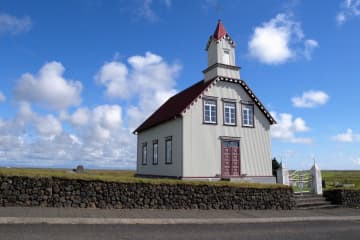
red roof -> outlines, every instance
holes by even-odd
[[[181,112],[186,109],[186,107],[190,105],[193,100],[197,97],[208,87],[212,80],[207,81],[201,80],[188,88],[175,95],[169,99],[138,127],[134,132],[135,133],[140,132],[154,126],[172,119],[178,116],[181,116]]]
[[[221,39],[223,36],[227,34],[227,32],[224,26],[221,21],[222,20],[218,20],[218,23],[213,35],[213,37],[217,40]]]

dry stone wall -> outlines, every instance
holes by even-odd
[[[341,205],[345,207],[356,208],[360,208],[360,190],[340,189],[332,189],[334,190],[330,190],[324,191],[324,197],[333,204]]]
[[[126,183],[64,179],[58,178],[41,178],[17,177],[8,177],[0,176],[0,206],[43,207],[63,207],[86,208],[124,208],[128,209],[137,208],[168,209],[290,209],[294,208],[295,204],[293,197],[293,191],[289,188],[267,188],[263,189],[251,188],[242,188],[230,186],[217,186],[185,184],[160,184],[138,183]]]

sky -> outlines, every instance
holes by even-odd
[[[303,1],[257,0],[232,1],[208,0],[197,1],[163,0],[88,0],[40,1],[0,0],[0,167],[74,167],[80,164],[90,168],[135,169],[136,136],[131,133],[137,126],[169,97],[203,78],[202,72],[207,66],[206,43],[220,18],[236,45],[236,64],[241,67],[241,79],[245,80],[278,122],[271,128],[272,144],[272,156],[291,169],[308,169],[315,162],[323,169],[360,169],[360,117],[357,106],[360,102],[360,0]]]

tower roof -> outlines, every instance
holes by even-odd
[[[221,20],[219,19],[215,30],[213,34],[210,37],[207,43],[205,50],[207,51],[209,47],[211,42],[214,41],[218,42],[222,40],[223,38],[230,42],[230,44],[234,47],[235,47],[235,43],[231,38],[224,26]]]
[[[221,39],[223,36],[227,34],[227,32],[225,28],[220,19],[219,18],[217,26],[214,32],[213,37],[217,40]]]

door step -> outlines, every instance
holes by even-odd
[[[331,202],[327,201],[326,200],[322,195],[317,195],[310,193],[294,193],[294,197],[296,205],[296,209],[302,210],[315,209],[320,209],[335,208],[340,207],[337,205],[332,205]]]

